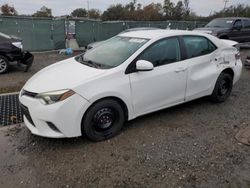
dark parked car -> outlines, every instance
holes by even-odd
[[[246,68],[250,68],[250,56],[247,56],[246,60],[245,61],[245,66]]]
[[[19,67],[24,67],[24,71],[28,71],[28,70],[31,66],[33,62],[34,57],[33,56],[30,52],[26,51],[23,51],[23,49],[22,40],[15,37],[11,37],[2,33],[0,33],[0,74],[6,73],[9,69],[12,63],[18,62],[17,63],[17,65],[21,66]]]
[[[230,17],[226,18],[219,18],[215,19],[210,22],[203,28],[194,29],[196,30],[194,31],[199,31],[214,35],[215,36],[222,39],[226,39],[233,40],[239,42],[250,42],[250,18]]]

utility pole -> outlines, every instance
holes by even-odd
[[[88,15],[88,19],[89,17],[89,0],[87,0],[87,5]]]
[[[227,2],[228,4],[229,0],[224,0],[224,5],[223,14],[223,18],[225,15],[225,10],[226,12]]]
[[[226,9],[227,3],[230,1],[228,0],[224,0],[224,4],[225,2],[224,7],[224,11]]]

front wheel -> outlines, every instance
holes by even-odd
[[[230,74],[226,73],[221,73],[221,74],[218,79],[215,86],[214,90],[210,98],[212,102],[220,103],[226,101],[227,99],[230,95],[232,91],[233,85],[233,78]]]
[[[87,111],[82,123],[82,130],[90,140],[96,141],[100,141],[108,139],[113,137],[117,135],[120,131],[125,121],[125,117],[124,112],[121,106],[117,101],[110,99],[105,99],[107,100],[103,100],[96,103]]]
[[[0,56],[0,74],[3,74],[7,72],[9,68],[9,62],[4,56]]]

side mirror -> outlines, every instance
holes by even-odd
[[[152,71],[154,68],[153,64],[151,62],[144,60],[138,60],[136,63],[136,70],[139,71]]]

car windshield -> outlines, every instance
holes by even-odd
[[[232,25],[234,21],[235,20],[227,19],[217,19],[213,20],[206,25],[206,27],[221,28],[230,28]]]
[[[116,36],[104,42],[99,46],[77,57],[76,58],[77,61],[83,64],[97,68],[106,69],[115,67],[121,64],[125,61],[141,47],[149,40],[147,39],[136,38],[126,37]]]

